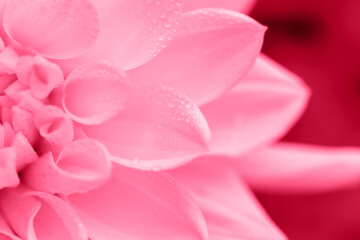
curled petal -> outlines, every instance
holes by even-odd
[[[286,238],[275,225],[267,215],[252,193],[243,182],[236,171],[235,167],[230,160],[223,157],[215,156],[209,157],[201,157],[182,167],[169,171],[172,176],[186,187],[203,213],[208,227],[209,239],[216,240],[257,239],[286,240]]]
[[[60,68],[55,64],[51,63],[40,56],[32,57],[26,56],[20,58],[16,66],[16,71],[19,81],[25,85],[30,86],[31,93],[36,97],[40,99],[46,98],[54,88],[60,85],[64,80],[63,75]]]
[[[265,191],[293,193],[307,193],[324,191],[337,190],[347,187],[352,187],[359,186],[360,180],[360,164],[359,160],[360,156],[360,149],[354,148],[335,148],[314,146],[291,143],[280,143],[250,154],[244,157],[238,162],[239,166],[239,170],[249,184],[254,188],[258,190]]]
[[[123,109],[125,101],[127,100],[130,90],[126,76],[121,72],[110,66],[104,63],[90,63],[76,68],[67,78],[64,87],[63,107],[73,120],[80,123],[90,125],[95,124],[99,124],[108,120],[117,114],[121,110]]]
[[[11,147],[15,149],[16,153],[16,165],[17,171],[21,171],[24,167],[38,159],[38,157],[34,149],[27,139],[22,133],[23,132],[19,132],[15,134],[15,135],[12,139]]]
[[[152,88],[138,89],[133,91],[124,109],[114,118],[102,124],[93,126],[80,126],[85,134],[90,138],[96,139],[103,143],[114,157],[114,161],[129,166],[137,168],[143,168],[155,170],[159,169],[174,167],[187,161],[193,157],[207,151],[207,143],[210,137],[210,133],[205,119],[195,104],[185,96],[168,88],[157,86],[150,87]]]
[[[40,127],[39,132],[42,137],[52,144],[63,147],[70,143],[73,139],[74,135],[74,128],[73,123],[69,117],[65,115],[64,115],[60,117],[51,122],[45,124]]]
[[[17,188],[7,190],[1,193],[1,208],[9,224],[14,231],[21,239],[34,240],[64,239],[69,240],[88,240],[85,230],[79,220],[69,205],[63,200],[53,195],[44,193],[30,192],[22,186]]]
[[[248,71],[254,63],[262,45],[265,28],[254,20],[242,14],[226,10],[214,9],[202,9],[183,14],[180,23],[176,36],[166,48],[154,59],[148,63],[130,72],[129,73],[135,84],[143,85],[157,83],[179,90],[191,98],[198,104],[203,104],[212,100],[218,97],[235,85]]]
[[[49,1],[36,0],[32,1],[22,0],[14,0],[9,1],[5,9],[3,22],[5,31],[9,37],[27,49],[32,50],[46,57],[57,59],[71,58],[79,55],[91,46],[96,39],[98,32],[98,21],[96,11],[88,0],[71,0]]]
[[[21,240],[20,238],[16,236],[6,222],[6,221],[1,213],[0,216],[0,239],[3,240]]]
[[[255,4],[256,0],[184,0],[184,11],[188,11],[196,9],[205,8],[223,8],[241,12],[244,13],[248,13],[252,9]]]
[[[30,143],[30,144],[34,144],[38,138],[39,135],[35,126],[33,113],[30,112],[26,110],[16,106],[15,105],[12,109],[12,123],[15,133],[22,131],[23,135],[27,138]]]
[[[99,240],[103,239],[112,240],[130,240],[145,239],[149,240],[166,239],[172,240],[179,239],[207,239],[206,225],[200,211],[186,191],[172,178],[166,174],[161,172],[149,172],[127,168],[117,165],[115,165],[110,179],[103,185],[96,189],[84,194],[74,194],[69,196],[68,200],[70,204],[79,216],[92,240]]]
[[[14,149],[10,148],[3,148],[1,149],[0,150],[0,189],[7,187],[14,187],[18,185],[20,183],[16,168],[16,152]]]
[[[23,182],[34,189],[50,193],[58,193],[69,194],[77,192],[85,192],[97,187],[105,181],[109,177],[111,168],[111,162],[105,148],[99,143],[93,140],[87,139],[86,139],[73,142],[63,149],[55,162],[51,153],[45,154],[38,160],[32,164],[22,172]]]
[[[254,67],[250,72],[248,76],[233,89],[225,95],[218,99],[201,107],[201,109],[205,116],[209,124],[212,134],[212,138],[210,142],[210,150],[215,153],[233,155],[237,155],[242,154],[260,146],[281,138],[299,118],[303,112],[307,104],[309,97],[309,91],[300,78],[286,70],[266,57],[262,55],[257,61]]]

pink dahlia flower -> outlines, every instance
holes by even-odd
[[[251,8],[253,1],[109,0],[1,0],[0,89],[0,239],[46,240],[53,239],[95,240],[142,239],[287,239],[268,217],[247,186],[262,180],[255,175],[262,171],[262,166],[254,168],[247,160],[253,158],[263,161],[262,152],[283,136],[304,111],[310,92],[300,79],[265,56],[259,54],[266,28],[246,15],[219,7],[226,7],[244,12]],[[312,161],[313,153],[305,157]]]

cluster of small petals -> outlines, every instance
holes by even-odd
[[[263,56],[258,57],[266,28],[252,19],[238,12],[217,8],[196,9],[205,3],[199,0],[191,6],[190,1],[174,0],[12,0],[0,4],[3,20],[0,43],[0,238],[39,240],[65,239],[74,240],[127,239],[195,239],[199,240],[214,239],[254,238],[281,239],[285,238],[264,213],[241,179],[236,177],[236,167],[224,156],[200,157],[188,166],[190,161],[205,154],[238,155],[277,140],[301,114],[308,99],[308,91],[299,78]],[[240,1],[229,8],[245,11],[254,1]],[[227,7],[231,1],[214,1],[208,7]],[[230,201],[233,189],[237,191],[235,201]],[[183,3],[186,10],[194,10],[182,14]],[[179,168],[168,172],[160,171]],[[225,196],[221,197],[222,186]]]

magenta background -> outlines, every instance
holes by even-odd
[[[263,52],[300,75],[313,91],[309,106],[301,119],[283,140],[331,146],[360,146],[360,66],[359,62],[360,48],[360,0],[320,0],[316,1],[306,0],[259,0],[251,16],[269,28],[265,36]],[[318,194],[296,195],[284,195],[258,193],[259,199],[274,220],[290,239],[300,240],[305,239],[329,240],[360,239],[360,209],[359,204],[360,188]]]

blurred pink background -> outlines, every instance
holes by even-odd
[[[308,107],[302,118],[283,140],[331,146],[360,146],[360,0],[258,0],[251,16],[269,28],[265,36],[263,52],[302,77],[312,90],[312,96]],[[346,189],[342,191],[314,194],[282,195],[266,193],[258,193],[259,198],[271,216],[290,239],[300,240],[335,240],[360,239],[360,187],[356,189]]]

